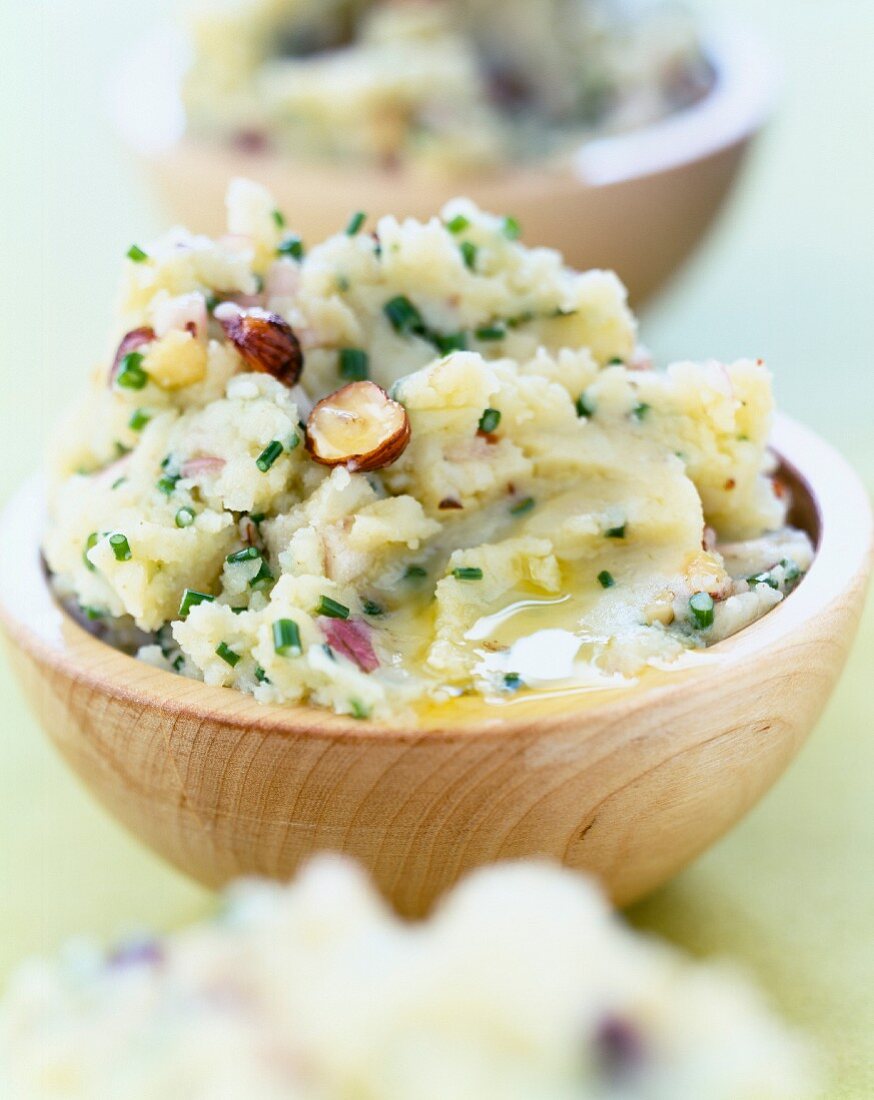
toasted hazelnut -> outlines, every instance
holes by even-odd
[[[286,386],[291,387],[298,382],[303,368],[304,360],[300,344],[292,328],[280,316],[257,307],[224,315],[216,314],[227,336],[250,369],[271,375]]]
[[[410,423],[404,406],[389,397],[385,390],[369,380],[349,383],[317,403],[309,416],[306,431],[306,447],[316,461],[327,466],[345,465],[351,470],[368,471],[386,467],[398,459],[410,440]]]
[[[123,337],[116,352],[109,376],[109,384],[113,384],[118,373],[125,356],[154,341],[156,332],[150,327],[144,326],[130,331]]]

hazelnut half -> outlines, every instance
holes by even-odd
[[[269,374],[288,387],[294,386],[299,380],[304,364],[304,359],[300,344],[291,326],[278,315],[254,306],[249,309],[215,315],[220,322],[225,333],[250,369]]]
[[[359,381],[348,384],[317,403],[309,416],[306,431],[306,447],[316,461],[327,466],[346,465],[350,470],[369,471],[386,467],[398,459],[410,441],[410,423],[405,407],[391,398],[381,387],[370,381]]]

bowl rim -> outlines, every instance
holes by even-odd
[[[355,162],[356,188],[432,185],[464,187],[480,183],[493,187],[542,175],[596,188],[659,175],[714,155],[744,141],[760,130],[773,112],[782,81],[782,67],[762,36],[739,20],[706,18],[699,21],[703,53],[713,69],[714,81],[701,99],[650,123],[618,134],[591,137],[560,153],[527,163],[505,163],[480,173],[461,172],[443,179],[412,170],[389,173]],[[298,172],[310,173],[314,179],[334,177],[342,166],[319,160],[300,160],[281,150],[249,155],[233,151],[225,142],[194,138],[189,131],[179,88],[192,53],[182,28],[165,23],[151,27],[119,62],[106,84],[106,108],[117,134],[130,150],[154,161],[173,156],[179,149],[197,150],[220,160],[234,161],[235,171],[257,175],[259,167],[294,164]],[[142,74],[132,86],[129,71]]]
[[[41,478],[31,479],[8,501],[0,520],[0,617],[10,644],[26,650],[36,662],[103,695],[115,696],[164,713],[167,718],[184,719],[278,735],[307,735],[333,741],[502,738],[535,730],[543,733],[566,725],[570,716],[578,729],[588,716],[612,707],[619,719],[670,694],[697,688],[702,679],[743,663],[761,661],[777,645],[791,645],[791,635],[848,594],[856,594],[861,608],[872,558],[872,516],[869,495],[856,473],[828,443],[799,423],[781,415],[776,418],[771,444],[788,472],[804,488],[814,508],[818,525],[818,546],[812,567],[794,593],[762,618],[731,637],[703,651],[693,667],[667,671],[655,683],[633,684],[618,691],[587,693],[583,706],[574,708],[572,694],[567,705],[514,717],[511,702],[493,717],[476,719],[454,716],[449,702],[444,720],[436,723],[357,720],[315,707],[259,703],[254,697],[233,688],[213,687],[146,664],[91,635],[62,609],[49,590],[39,548],[45,516]],[[541,701],[522,696],[534,712]]]

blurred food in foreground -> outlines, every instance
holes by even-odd
[[[683,5],[664,0],[199,0],[191,19],[194,59],[184,89],[191,132],[218,136],[243,149],[288,150],[300,158],[354,159],[387,168],[409,163],[448,171],[548,156],[589,137],[642,127],[693,103],[707,93],[713,78],[691,15]]]
[[[611,914],[594,888],[578,876],[540,864],[507,864],[472,874],[427,923],[406,924],[389,913],[354,866],[322,856],[288,888],[254,881],[234,888],[221,918],[166,937],[128,942],[107,955],[89,943],[71,944],[59,962],[35,962],[22,967],[0,1005],[0,1089],[12,1100],[95,1100],[99,1098],[215,1100],[256,1097],[261,1100],[720,1100],[800,1100],[809,1095],[810,1063],[802,1046],[771,1014],[755,990],[723,966],[692,964],[674,950],[630,932]]]

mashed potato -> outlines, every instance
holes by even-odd
[[[413,704],[473,692],[489,697],[563,683],[612,682],[726,637],[778,605],[809,566],[813,552],[806,535],[786,527],[787,496],[773,478],[766,445],[772,409],[770,378],[761,361],[678,363],[657,372],[639,347],[622,286],[612,273],[569,271],[555,252],[521,246],[515,221],[485,214],[459,199],[426,224],[383,218],[370,234],[357,215],[346,230],[307,252],[262,187],[238,179],[229,189],[229,234],[216,242],[178,230],[128,255],[116,334],[81,405],[73,412],[52,465],[51,516],[43,547],[59,593],[115,641],[136,639],[143,659],[208,682],[251,692],[262,701],[315,704],[358,717],[396,717]]]
[[[184,90],[190,125],[197,132],[222,135],[252,149],[272,145],[302,156],[354,159],[395,168],[402,163],[448,171],[551,153],[587,135],[642,126],[698,99],[712,82],[691,15],[682,6],[663,0],[423,0],[401,3],[390,0],[199,0],[192,19],[193,61]]]
[[[322,856],[289,888],[257,882],[236,888],[220,921],[190,928],[165,939],[130,942],[107,956],[84,942],[70,947],[62,964],[34,963],[21,970],[0,1005],[0,1091],[11,1100],[159,1100],[182,1097],[192,1100],[686,1100],[802,1100],[812,1094],[809,1058],[749,987],[726,968],[691,964],[674,951],[624,929],[586,880],[542,864],[507,864],[470,875],[426,924],[404,924],[388,913],[354,867]]]

